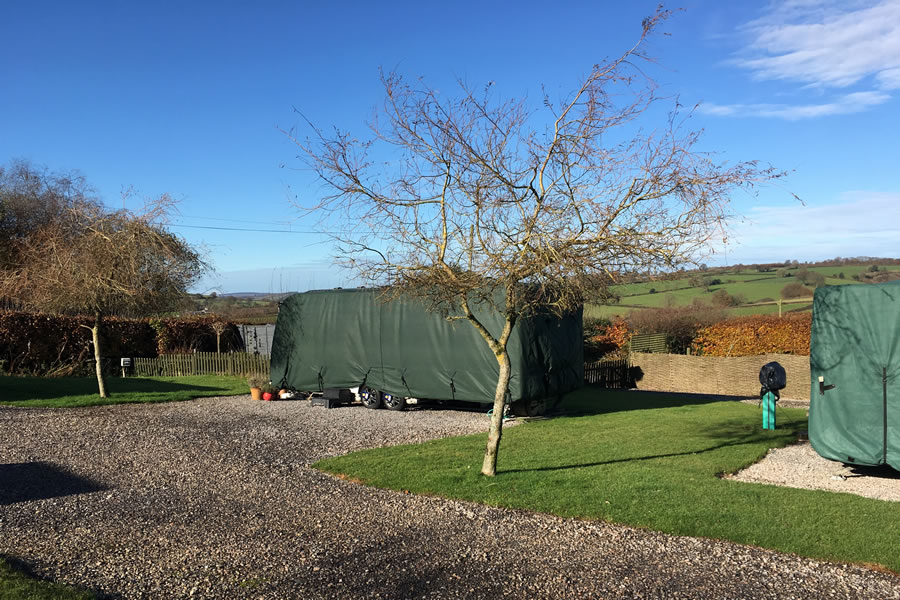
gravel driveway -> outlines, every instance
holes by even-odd
[[[351,407],[329,410],[300,402],[260,403],[245,396],[156,405],[128,405],[65,410],[0,408],[0,552],[28,562],[39,575],[89,587],[111,597],[134,598],[687,598],[900,598],[900,578],[852,566],[820,562],[730,543],[679,537],[608,524],[565,519],[369,488],[323,475],[307,466],[315,460],[354,449],[485,430],[487,421],[484,415],[457,411],[417,410],[399,413]]]

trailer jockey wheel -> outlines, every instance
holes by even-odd
[[[382,401],[385,407],[391,410],[403,410],[406,405],[406,399],[401,396],[396,396],[392,394],[386,393],[382,393]]]
[[[362,403],[366,408],[375,409],[380,408],[382,404],[381,396],[378,391],[367,387],[362,387],[359,391],[359,396]]]

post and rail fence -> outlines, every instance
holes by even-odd
[[[268,374],[270,370],[270,357],[266,355],[240,352],[219,353],[209,352],[198,352],[190,354],[181,354],[161,355],[155,358],[134,358],[134,374],[141,376],[163,376],[172,377],[209,374],[246,376],[256,374]]]

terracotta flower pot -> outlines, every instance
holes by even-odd
[[[262,399],[265,401],[271,401],[274,395],[275,394],[273,394],[269,392],[266,392],[262,394]]]
[[[262,398],[261,392],[261,388],[257,387],[253,387],[251,388],[250,389],[251,399],[254,400],[261,400]]]

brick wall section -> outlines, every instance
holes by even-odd
[[[759,371],[764,364],[773,361],[779,362],[785,369],[787,377],[787,387],[781,391],[781,397],[809,402],[810,377],[809,356],[776,354],[736,357],[717,357],[665,354],[633,353],[632,358],[633,366],[642,368],[643,376],[637,383],[637,389],[646,390],[754,397],[758,397],[760,388]]]

